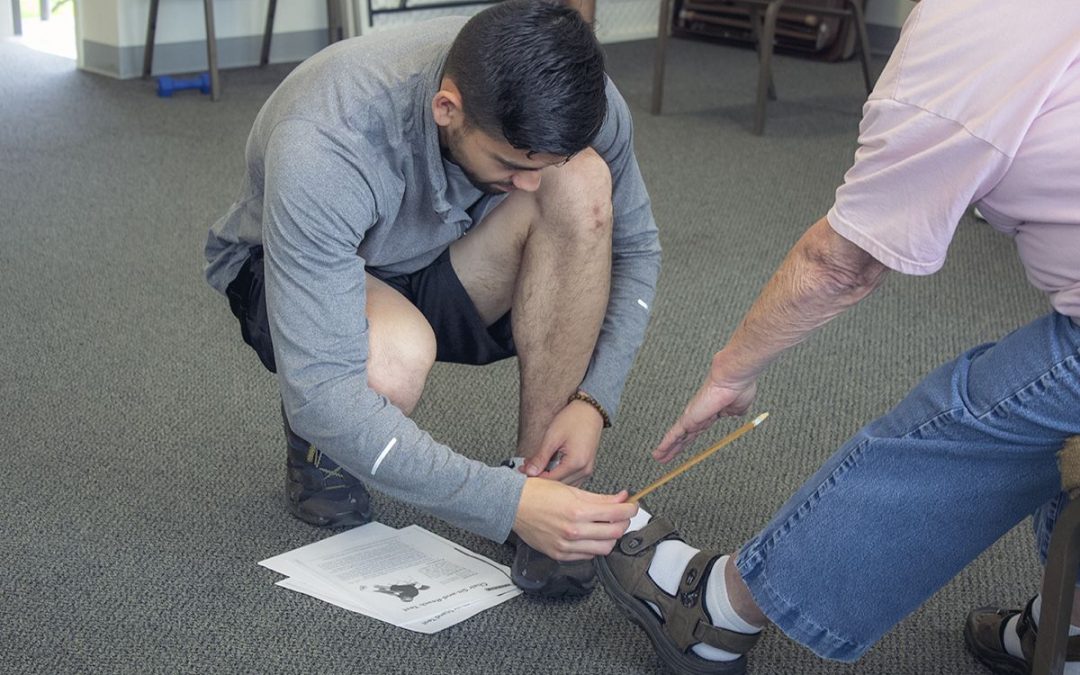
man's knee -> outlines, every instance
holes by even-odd
[[[369,336],[368,381],[369,386],[407,414],[411,413],[420,399],[429,373],[436,359],[436,339],[431,327],[417,311],[416,316],[398,317],[392,322],[371,320]]]
[[[566,165],[553,171],[551,176],[545,178],[537,195],[543,220],[553,220],[567,226],[574,235],[610,237],[612,223],[612,177],[607,163],[590,147],[573,157]]]

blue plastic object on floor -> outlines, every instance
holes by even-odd
[[[184,78],[168,76],[162,76],[158,78],[158,82],[157,93],[159,97],[171,97],[174,92],[191,89],[198,89],[204,94],[209,94],[211,90],[210,76],[208,72],[203,72],[194,77]]]

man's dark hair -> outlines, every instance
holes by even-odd
[[[576,10],[547,0],[506,0],[476,15],[466,23],[451,46],[443,74],[453,80],[461,93],[466,123],[492,135],[501,134],[512,147],[532,152],[570,156],[588,146],[599,131],[606,113],[604,55],[592,29]]]

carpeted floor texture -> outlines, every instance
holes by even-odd
[[[278,576],[255,563],[327,535],[289,517],[283,506],[283,444],[275,384],[241,340],[225,301],[202,281],[202,252],[206,228],[228,207],[240,183],[246,134],[261,104],[291,67],[227,70],[220,103],[193,93],[160,100],[148,81],[118,81],[75,70],[71,62],[0,42],[0,389],[5,450],[0,480],[0,670],[6,672],[651,673],[660,669],[646,636],[621,616],[602,590],[573,603],[516,599],[431,637],[414,634],[274,586]],[[592,487],[600,492],[644,485],[664,472],[647,455],[700,382],[709,361],[802,230],[826,212],[853,154],[864,93],[857,63],[825,64],[778,56],[774,72],[780,100],[770,105],[765,136],[750,135],[756,70],[750,50],[676,40],[670,52],[664,115],[649,115],[653,42],[609,45],[609,69],[635,114],[637,151],[661,231],[665,264],[648,338],[628,382],[616,426],[605,434]],[[763,427],[652,496],[653,510],[673,518],[696,546],[736,549],[856,429],[891,406],[930,369],[972,345],[991,340],[1047,310],[1045,299],[1027,285],[1010,241],[969,216],[961,223],[946,268],[930,278],[890,277],[876,295],[775,364],[762,381],[755,410],[773,414]],[[997,601],[1020,602],[1035,592],[1039,571],[1027,522],[1018,526],[897,627],[857,664],[826,663],[771,628],[751,655],[752,675],[983,673],[964,648],[960,629],[968,608]],[[415,419],[423,428],[462,452],[494,464],[512,449],[516,419],[516,365],[506,362],[486,368],[437,365]],[[418,524],[507,564],[512,552],[376,494],[378,519],[392,526]],[[699,441],[698,450],[739,424],[727,420]],[[860,555],[855,532],[850,555]]]

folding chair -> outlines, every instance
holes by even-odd
[[[220,94],[220,85],[214,19],[213,0],[203,0],[207,39],[207,53],[211,87],[211,101],[218,101]],[[158,10],[160,0],[151,0],[144,57],[143,77],[151,76]],[[340,0],[326,0],[328,19],[328,43],[336,42],[344,37],[344,19]],[[260,65],[268,64],[277,0],[269,0],[266,24],[263,38]]]
[[[326,0],[328,21],[328,44],[332,44],[346,37],[344,27],[343,8],[340,0]],[[269,0],[260,60],[260,66],[268,65],[277,3],[277,0]]]
[[[1042,607],[1032,671],[1032,675],[1050,675],[1063,673],[1068,641],[1068,634],[1080,559],[1080,435],[1068,438],[1058,456],[1063,488],[1070,495],[1070,501],[1056,521],[1049,548],[1042,587]]]
[[[751,29],[759,56],[759,72],[753,134],[759,135],[763,134],[767,99],[776,99],[771,70],[777,19],[781,8],[811,13],[850,18],[854,23],[857,37],[856,45],[862,67],[863,81],[868,95],[873,86],[869,68],[869,42],[861,0],[846,0],[847,7],[842,9],[810,6],[784,0],[730,0],[724,4],[748,7],[750,11]],[[657,115],[661,113],[666,54],[671,26],[673,0],[662,0],[659,15],[659,27],[654,69],[652,113]]]
[[[211,101],[218,101],[220,94],[220,85],[217,61],[217,49],[214,24],[213,0],[204,0],[204,16],[206,25],[208,66],[210,71],[211,93]],[[160,0],[151,0],[148,20],[146,44],[144,52],[143,78],[149,78],[151,74],[158,12]]]

